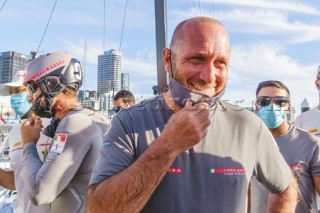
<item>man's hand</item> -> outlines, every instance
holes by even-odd
[[[207,128],[210,124],[209,113],[210,111],[208,110],[209,106],[207,103],[203,102],[196,104],[192,107],[192,101],[188,100],[184,108],[172,115],[165,127],[160,137],[164,141],[171,147],[174,154],[177,155],[182,152],[191,148],[196,144],[200,142],[202,138],[204,138],[207,132]]]
[[[40,132],[41,132],[43,127],[41,119],[37,116],[38,117],[32,117],[30,118],[22,124],[21,129],[22,144],[24,145],[29,142],[37,143],[38,140],[40,136]]]

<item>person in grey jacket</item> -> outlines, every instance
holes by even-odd
[[[40,56],[29,63],[26,69],[26,80],[25,85],[27,85],[31,94],[30,100],[35,103],[55,119],[59,121],[55,131],[52,135],[53,138],[44,162],[41,161],[36,150],[36,144],[39,138],[42,126],[41,118],[37,117],[31,118],[22,125],[21,130],[23,149],[23,178],[31,200],[35,205],[50,204],[50,212],[64,212],[73,213],[85,212],[86,206],[85,192],[89,182],[90,177],[102,143],[102,134],[104,134],[104,130],[94,119],[94,113],[90,110],[82,108],[77,99],[77,92],[82,83],[82,71],[79,61],[70,54],[61,52],[54,52],[45,54]]]

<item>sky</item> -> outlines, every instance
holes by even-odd
[[[287,85],[291,93],[291,105],[296,108],[296,115],[300,114],[300,104],[306,97],[313,107],[319,103],[319,93],[314,84],[317,69],[320,64],[320,1],[283,0],[167,0],[167,46],[169,45],[173,30],[178,23],[185,19],[197,16],[208,16],[219,20],[226,28],[230,35],[232,49],[229,70],[229,77],[226,92],[223,98],[231,103],[243,106],[252,106],[255,99],[255,91],[258,84],[265,80],[279,80]],[[155,16],[154,0],[127,0],[126,16],[124,16],[126,0],[72,0],[64,1],[58,0],[39,50],[40,54],[55,51],[64,51],[72,53],[81,61],[85,71],[85,89],[97,90],[97,66],[98,56],[106,50],[112,49],[121,50],[122,56],[122,72],[130,74],[130,89],[136,97],[143,98],[152,97],[152,86],[157,84],[156,59]],[[26,1],[10,0],[0,0],[0,27],[0,52],[9,51],[16,51],[28,55],[32,50],[37,50],[49,19],[55,0],[30,0]],[[85,49],[86,42],[86,56],[84,61]],[[122,25],[123,32],[121,41]]]

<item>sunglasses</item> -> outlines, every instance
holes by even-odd
[[[286,106],[289,102],[288,98],[287,97],[279,96],[274,97],[264,96],[260,96],[262,97],[258,97],[256,103],[257,101],[257,104],[263,107],[268,106],[272,103],[273,103],[281,107],[282,107]]]
[[[114,107],[113,110],[114,111],[117,113],[121,110],[122,110],[128,107],[129,103],[125,104],[124,106],[118,107]]]
[[[31,95],[35,93],[38,87],[39,87],[37,83],[32,83],[27,85],[29,92]]]
[[[46,91],[46,92],[51,93],[58,92],[64,89],[65,87],[64,85],[60,84],[60,78],[57,76],[49,76],[42,79],[42,80],[30,83],[27,84],[30,94],[34,94],[41,83],[42,87],[42,91],[44,86]]]

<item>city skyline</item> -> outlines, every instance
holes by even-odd
[[[223,99],[246,106],[251,106],[255,98],[255,89],[260,81],[273,79],[283,81],[291,91],[292,104],[296,109],[298,115],[300,111],[300,104],[306,96],[315,107],[319,98],[319,94],[314,85],[316,70],[319,64],[320,52],[319,48],[320,36],[320,31],[318,27],[320,20],[320,3],[315,1],[309,2],[304,1],[244,0],[177,0],[167,2],[167,47],[174,28],[181,20],[199,15],[213,17],[222,22],[229,31],[232,45],[232,51],[228,85]],[[96,90],[97,68],[97,56],[109,49],[120,50],[120,40],[122,40],[121,50],[122,54],[122,72],[130,74],[130,89],[136,95],[153,96],[151,87],[157,84],[156,67],[155,34],[154,5],[153,1],[146,0],[128,1],[126,17],[124,25],[123,20],[125,1],[106,1],[106,19],[105,42],[103,42],[103,3],[89,0],[79,1],[70,0],[66,2],[58,1],[50,23],[39,52],[66,51],[75,55],[79,60],[83,61],[85,44],[87,40],[87,53],[86,61],[83,65],[86,71],[86,89]],[[26,54],[38,47],[50,14],[54,1],[39,1],[31,0],[17,4],[12,1],[7,2],[0,14],[1,35],[0,40],[0,52],[11,50]],[[123,36],[120,37],[123,25]]]

